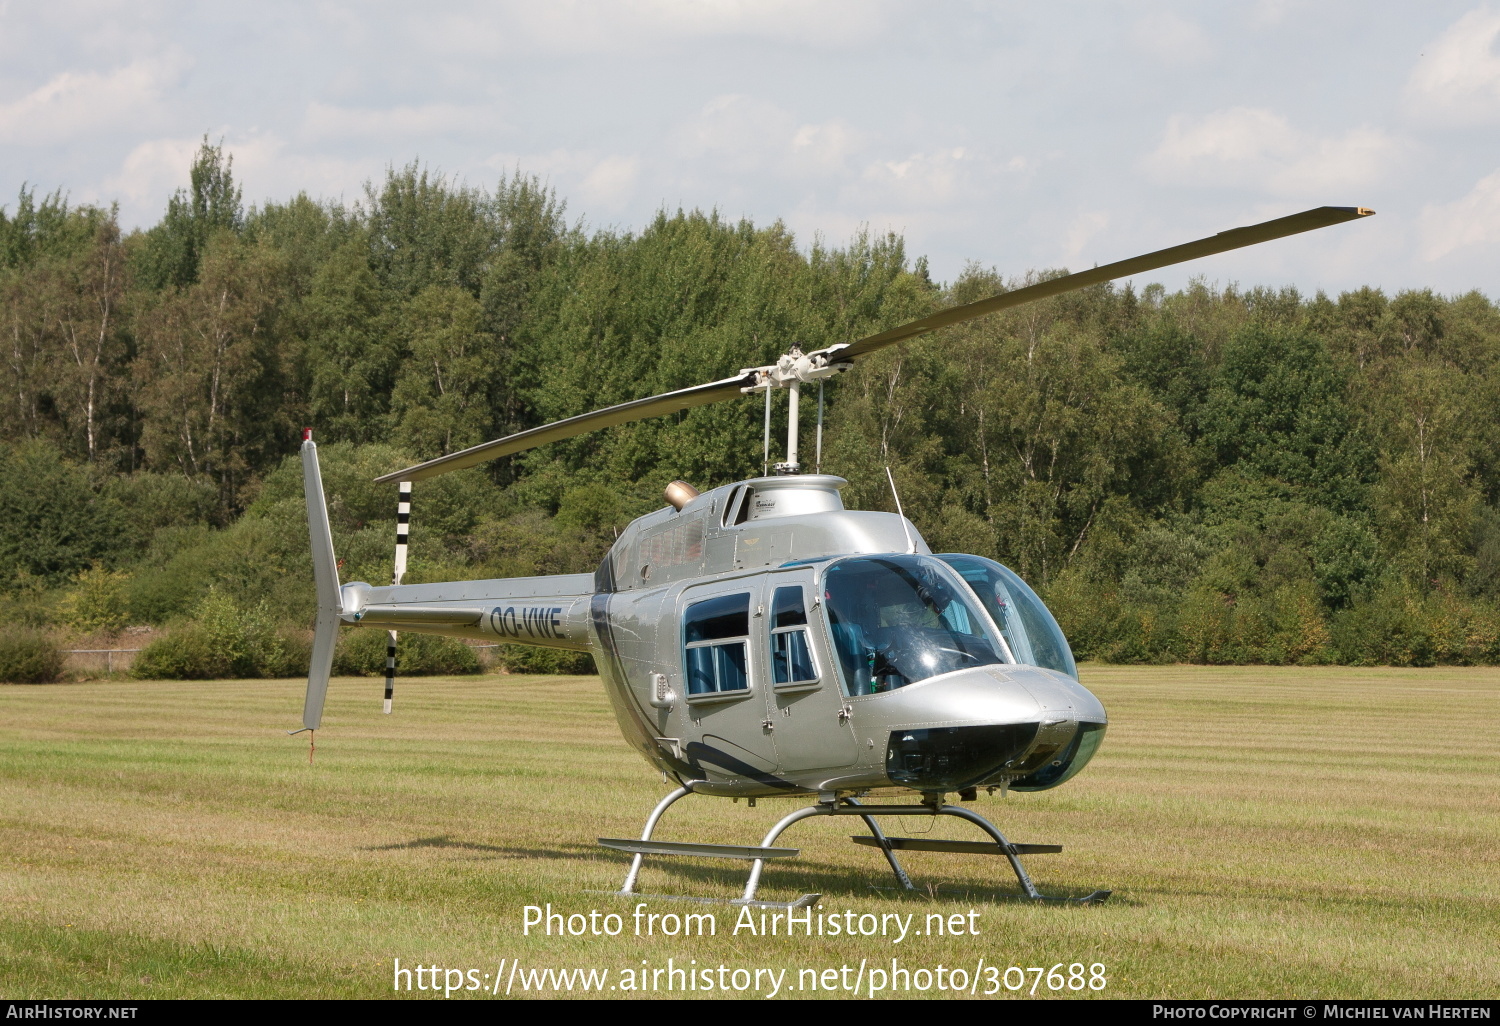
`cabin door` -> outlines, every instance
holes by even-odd
[[[767,670],[766,695],[779,769],[782,775],[852,766],[858,757],[857,744],[849,718],[839,715],[844,705],[822,619],[810,567],[765,576],[760,602],[758,645]]]
[[[759,581],[745,579],[692,587],[683,591],[680,621],[682,628],[682,677],[686,709],[698,738],[691,740],[685,752],[691,762],[699,764],[710,781],[757,781],[775,786],[776,754],[766,704],[766,654],[756,642],[758,630]]]

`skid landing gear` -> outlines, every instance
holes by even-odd
[[[901,850],[942,851],[954,853],[1004,855],[1014,872],[1026,898],[1035,901],[1060,901],[1082,904],[1098,904],[1109,898],[1110,890],[1100,890],[1078,899],[1047,897],[1038,891],[1020,861],[1019,855],[1061,852],[1059,845],[1011,844],[989,820],[971,810],[933,800],[914,805],[863,805],[851,798],[831,798],[789,814],[772,827],[759,846],[652,841],[651,835],[666,808],[692,792],[683,786],[667,795],[650,814],[639,840],[599,838],[600,845],[633,854],[632,864],[618,895],[636,895],[635,887],[645,854],[746,860],[752,863],[745,891],[730,903],[771,908],[799,908],[814,904],[821,894],[805,894],[790,902],[768,902],[756,898],[765,860],[796,857],[801,850],[773,846],[778,837],[794,823],[816,816],[858,816],[871,833],[850,838],[857,844],[880,848],[903,890],[916,890],[895,853]],[[992,841],[956,841],[886,836],[875,819],[879,816],[933,816],[949,815],[969,821],[988,834]],[[700,901],[714,901],[723,899],[689,898]]]

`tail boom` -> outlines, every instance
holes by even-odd
[[[346,624],[482,640],[494,640],[574,651],[588,651],[590,631],[589,603],[594,589],[593,574],[549,576],[377,587],[358,582],[343,586],[341,621]]]

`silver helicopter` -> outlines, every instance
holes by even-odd
[[[751,863],[740,904],[791,909],[813,904],[820,894],[778,903],[756,899],[764,862],[800,853],[774,843],[793,823],[815,816],[859,816],[869,833],[851,839],[880,849],[902,888],[913,887],[896,854],[902,850],[992,854],[1006,857],[1027,899],[1042,900],[1019,856],[1061,851],[1058,845],[1012,843],[987,819],[965,806],[980,790],[1038,791],[1060,786],[1081,771],[1098,749],[1109,721],[1102,703],[1080,683],[1068,642],[1042,601],[1014,572],[980,555],[934,554],[897,504],[897,514],[844,509],[839,476],[801,473],[798,404],[802,385],[819,384],[815,469],[821,469],[823,383],[871,353],[940,328],[1080,288],[1370,215],[1366,208],[1322,207],[960,305],[862,339],[806,353],[794,346],[773,365],[747,368],[732,377],[595,411],[453,453],[377,479],[399,484],[395,573],[391,587],[339,582],[315,444],[305,431],[302,453],[318,613],[301,732],[319,728],[339,625],[388,630],[385,712],[391,712],[397,630],[591,652],[626,740],[675,787],[652,809],[639,839],[600,838],[599,844],[634,855],[620,894],[634,894],[644,855],[740,859]],[[412,483],[594,430],[759,392],[765,395],[765,452],[769,455],[772,389],[788,389],[787,458],[768,475],[701,492],[681,480],[667,486],[666,507],[631,522],[592,574],[403,585]],[[739,798],[804,797],[814,801],[781,818],[756,846],[655,840],[652,833],[670,805],[690,794]],[[978,842],[885,835],[879,818],[944,815],[968,820],[988,837]],[[1111,893],[1102,889],[1074,901],[1101,902]]]

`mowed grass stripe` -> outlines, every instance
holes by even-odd
[[[978,802],[1014,840],[1065,844],[1065,852],[1027,860],[1044,892],[1074,895],[1113,886],[1117,895],[1103,908],[1034,907],[1018,902],[1002,859],[911,852],[903,860],[924,891],[910,897],[890,890],[879,853],[848,843],[856,821],[811,820],[786,835],[803,857],[767,868],[764,895],[822,891],[827,910],[916,913],[982,908],[982,936],[872,939],[730,937],[731,909],[654,902],[653,911],[718,910],[722,933],[714,939],[519,937],[520,906],[550,902],[564,911],[629,910],[632,903],[597,893],[618,887],[627,859],[594,846],[596,836],[632,836],[664,789],[658,777],[622,742],[597,679],[518,677],[404,682],[392,717],[379,714],[379,681],[336,680],[311,767],[305,737],[287,738],[301,708],[297,682],[127,683],[0,688],[0,989],[7,997],[388,996],[391,959],[487,969],[504,956],[552,967],[638,965],[640,960],[818,969],[896,956],[907,966],[1105,962],[1116,996],[1497,996],[1500,973],[1500,800],[1499,673],[1485,669],[1084,668],[1084,681],[1106,701],[1113,723],[1096,762],[1064,789]],[[658,837],[753,844],[793,803],[688,799],[672,809]],[[648,859],[641,890],[732,897],[743,887],[743,865]],[[972,829],[945,819],[932,836],[972,838]],[[887,825],[896,834],[923,830],[911,820]]]

